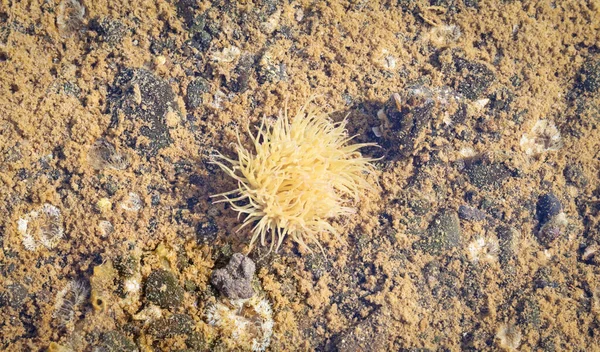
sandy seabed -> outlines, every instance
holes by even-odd
[[[12,351],[227,351],[231,350],[308,351],[444,351],[471,350],[600,351],[600,2],[592,0],[554,1],[273,1],[44,1],[0,1],[0,350]],[[319,239],[326,254],[286,241],[276,254],[259,245],[248,254],[255,264],[255,274],[247,277],[256,295],[241,308],[228,301],[210,279],[214,270],[225,267],[235,253],[246,252],[250,235],[229,205],[212,203],[211,195],[232,189],[237,184],[210,161],[216,152],[234,156],[237,132],[256,126],[262,117],[275,118],[286,106],[296,112],[310,97],[337,122],[347,116],[348,132],[357,142],[379,144],[362,150],[364,156],[378,158],[371,179],[378,187],[351,204],[357,213],[330,220],[343,239],[323,233]]]

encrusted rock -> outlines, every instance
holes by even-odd
[[[504,165],[500,163],[489,162],[481,158],[479,158],[468,163],[465,168],[465,171],[468,176],[471,183],[478,188],[483,189],[498,188],[505,180],[511,176],[509,169]]]
[[[580,85],[583,90],[589,92],[596,92],[600,91],[600,59],[588,59],[582,66],[578,79]]]
[[[211,277],[211,283],[226,297],[230,299],[247,299],[252,297],[254,293],[251,283],[255,270],[255,263],[249,258],[240,253],[234,253],[229,262],[225,268],[215,270]]]
[[[457,246],[461,243],[461,232],[459,219],[456,211],[448,209],[442,209],[436,216],[431,223],[424,238],[414,244],[415,249],[421,249],[431,254],[438,254],[443,251],[451,249]]]
[[[97,39],[99,41],[108,43],[110,46],[114,46],[120,43],[127,31],[127,29],[121,21],[108,17],[102,18],[94,18],[89,22],[89,27],[92,31],[96,32],[98,36]]]
[[[99,346],[95,347],[94,351],[111,352],[135,352],[139,351],[134,342],[122,333],[118,331],[109,331],[102,334]]]
[[[172,140],[167,124],[167,114],[179,113],[178,106],[172,89],[168,82],[145,69],[123,69],[117,76],[113,85],[108,99],[108,103],[112,118],[110,126],[124,140],[125,144],[147,157],[153,157],[163,148],[171,144]]]
[[[457,73],[466,72],[462,79],[459,79],[457,91],[469,99],[475,100],[483,95],[495,79],[495,75],[493,71],[488,68],[485,64],[467,60],[460,57],[454,57],[454,63]]]
[[[177,335],[187,335],[191,333],[194,322],[190,316],[186,314],[174,314],[168,318],[164,318],[157,320],[153,321],[150,325],[148,329],[148,333],[158,338],[162,338],[171,337]]]
[[[180,306],[183,300],[184,289],[178,284],[176,277],[171,273],[165,270],[155,270],[147,278],[145,286],[145,295],[147,300],[158,305],[162,308],[172,308]]]
[[[205,79],[201,77],[197,77],[188,85],[185,98],[186,104],[189,109],[195,109],[199,107],[203,104],[203,99],[202,95],[210,91],[210,87],[209,82]]]

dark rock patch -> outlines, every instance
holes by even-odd
[[[510,170],[505,165],[498,163],[488,162],[482,159],[477,159],[466,164],[465,169],[471,183],[476,187],[483,189],[495,189],[501,186],[504,181],[511,176]]]
[[[493,71],[486,66],[485,64],[467,60],[460,57],[454,57],[454,65],[457,73],[462,74],[462,77],[458,78],[457,87],[456,86],[457,91],[469,99],[474,100],[480,98],[484,94],[495,79],[495,75]]]
[[[458,246],[461,242],[461,232],[459,219],[456,211],[448,209],[442,209],[431,222],[424,238],[414,243],[415,249],[419,249],[434,255]]]
[[[119,133],[125,144],[146,157],[153,157],[163,148],[170,145],[172,141],[169,130],[166,124],[166,117],[169,112],[179,113],[174,94],[168,82],[144,69],[123,69],[116,78],[108,98],[109,111],[112,115],[110,127],[114,133]],[[149,140],[147,144],[137,143],[140,135]]]
[[[203,104],[203,99],[202,95],[210,91],[210,86],[209,82],[205,79],[201,77],[197,77],[188,85],[185,98],[185,101],[188,108],[193,110],[199,107]]]
[[[165,270],[154,270],[148,277],[145,284],[145,296],[147,300],[163,308],[175,308],[180,306],[183,300],[184,291],[177,281],[176,277],[171,273]]]
[[[185,314],[175,314],[167,318],[163,318],[152,322],[148,328],[148,333],[152,335],[157,338],[165,338],[183,334],[187,335],[191,333],[194,323],[193,319],[189,315]]]
[[[600,59],[588,59],[582,66],[578,78],[579,85],[582,90],[593,93],[600,91]]]

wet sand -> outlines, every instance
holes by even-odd
[[[247,253],[250,230],[235,231],[242,222],[227,203],[214,204],[210,196],[233,189],[237,183],[211,162],[215,152],[234,157],[237,132],[249,144],[244,128],[258,125],[262,117],[275,118],[286,106],[296,112],[310,97],[337,122],[347,116],[349,134],[359,143],[379,144],[362,150],[363,156],[378,158],[371,178],[378,190],[362,194],[354,215],[331,220],[344,241],[324,232],[319,239],[327,256],[314,246],[312,253],[287,240],[276,254],[259,245],[248,254],[256,266],[250,281],[256,297],[239,316],[272,323],[266,351],[503,350],[600,351],[600,3],[596,1],[382,1],[314,2],[140,1],[129,3],[78,0],[16,2],[0,1],[0,255],[0,349],[14,351],[223,351],[249,348],[214,320],[215,312],[235,310],[211,281],[214,270],[226,267],[234,253]],[[258,309],[263,299],[273,313]],[[264,340],[267,333],[250,331]]]

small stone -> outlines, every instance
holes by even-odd
[[[580,71],[579,78],[579,82],[581,87],[584,91],[591,92],[596,92],[600,91],[600,59],[594,60],[589,58],[583,65]]]
[[[194,322],[190,316],[186,314],[175,314],[167,318],[163,318],[152,322],[148,329],[148,333],[158,338],[165,338],[183,334],[187,335],[191,333]]]
[[[567,223],[566,217],[564,213],[560,211],[560,213],[552,217],[540,227],[540,229],[537,234],[537,238],[541,244],[548,246],[562,234],[563,229]]]
[[[167,114],[172,111],[178,112],[178,106],[175,95],[169,83],[148,70],[142,69],[122,69],[116,77],[108,97],[108,105],[112,118],[109,128],[123,140],[125,144],[144,156],[153,157],[162,149],[172,144],[172,139],[166,122]],[[140,122],[143,126],[139,127]]]
[[[562,206],[559,200],[553,193],[548,193],[541,196],[538,201],[537,206],[537,216],[541,226],[544,226],[550,219],[559,214],[562,210]]]
[[[126,27],[120,21],[113,19],[109,17],[101,18],[95,18],[90,21],[89,26],[90,29],[98,34],[97,41],[105,42],[111,46],[113,46],[120,43],[126,33]]]
[[[508,168],[502,164],[496,163],[488,163],[482,160],[476,160],[466,165],[465,170],[472,184],[477,187],[484,189],[500,187],[504,180],[511,176]]]
[[[199,107],[203,104],[203,99],[202,95],[210,91],[210,87],[209,82],[205,79],[201,77],[197,77],[188,85],[186,93],[185,101],[189,109],[195,109]]]
[[[240,253],[234,253],[229,262],[225,268],[215,270],[211,277],[211,283],[226,297],[233,300],[240,299],[247,299],[252,297],[254,293],[251,283],[255,270],[255,263],[249,258]]]
[[[4,292],[0,292],[0,307],[9,306],[14,309],[20,308],[25,300],[28,296],[28,291],[24,286],[19,283],[13,283],[15,284],[10,284],[5,287]]]
[[[135,344],[130,339],[120,332],[116,331],[108,331],[110,332],[103,333],[101,339],[98,350],[105,352],[137,352],[138,350]]]
[[[415,243],[414,247],[434,255],[458,246],[461,242],[461,232],[459,219],[456,211],[448,209],[442,209],[430,224],[430,225],[424,238]]]
[[[482,96],[495,79],[495,75],[485,64],[469,61],[459,57],[454,57],[454,64],[458,73],[465,71],[467,72],[463,79],[460,80],[458,84],[457,91],[469,99],[475,100]]]
[[[573,184],[578,187],[582,188],[586,186],[588,183],[583,167],[579,164],[569,164],[564,168],[563,174],[568,182]]]
[[[180,306],[183,300],[184,289],[180,287],[175,276],[170,272],[161,269],[153,271],[148,277],[145,284],[145,296],[147,300],[158,305],[162,308],[174,308]]]
[[[199,222],[196,228],[196,238],[198,243],[205,243],[214,241],[216,239],[218,232],[218,228],[213,219],[212,218],[207,221]]]
[[[461,205],[458,210],[458,214],[461,219],[473,221],[480,221],[485,219],[486,215],[484,212],[478,209],[463,205]]]

